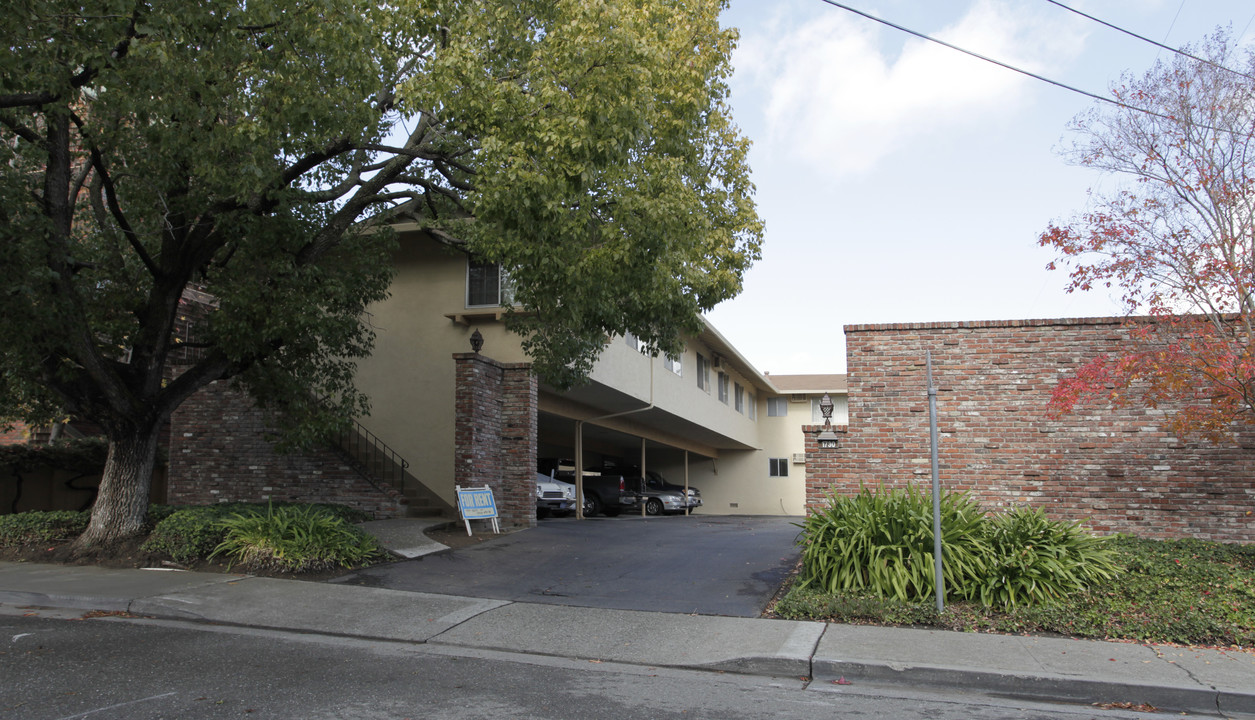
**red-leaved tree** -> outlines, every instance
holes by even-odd
[[[1129,317],[1129,342],[1120,351],[1094,358],[1056,386],[1050,411],[1057,416],[1071,411],[1078,403],[1098,400],[1121,406],[1136,403],[1166,409],[1171,429],[1179,436],[1223,441],[1243,426],[1255,425],[1255,297],[1255,136],[1255,54],[1236,49],[1222,29],[1196,47],[1184,49],[1199,60],[1179,55],[1136,78],[1126,75],[1112,93],[1121,106],[1103,104],[1076,118],[1070,127],[1079,137],[1066,155],[1070,161],[1127,179],[1113,195],[1091,194],[1092,208],[1061,224],[1051,224],[1039,244],[1055,249],[1070,272],[1069,292],[1105,288],[1119,292]]]

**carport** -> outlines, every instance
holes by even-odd
[[[716,463],[715,451],[695,452],[691,447],[678,447],[676,442],[668,442],[621,429],[614,429],[598,423],[614,418],[601,418],[581,420],[541,412],[538,436],[538,459],[555,459],[570,460],[575,473],[578,498],[577,517],[583,519],[583,478],[588,468],[617,465],[638,468],[642,476],[654,465],[653,458],[663,454],[674,462],[677,456],[683,469],[683,477],[674,477],[674,482],[689,489],[689,463],[702,462]]]
[[[651,458],[659,453],[672,458],[671,466],[679,464],[682,476],[671,480],[677,485],[682,485],[687,493],[690,486],[690,462],[709,462],[717,468],[720,449],[753,449],[748,445],[735,441],[698,423],[662,409],[655,404],[655,362],[650,362],[648,375],[647,396],[643,398],[595,381],[563,392],[541,385],[538,396],[537,458],[568,458],[572,460],[577,495],[576,518],[584,518],[584,475],[590,464],[604,464],[610,457],[624,465],[635,465],[643,478],[652,465]],[[644,503],[639,510],[645,515]]]

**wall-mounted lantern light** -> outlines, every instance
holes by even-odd
[[[825,393],[820,401],[819,406],[824,419],[824,428],[817,437],[818,447],[822,449],[835,449],[839,446],[839,441],[838,437],[831,427],[831,418],[834,408],[834,404],[829,394]]]

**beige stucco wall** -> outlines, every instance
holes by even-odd
[[[411,473],[454,504],[453,471],[455,371],[452,354],[470,351],[470,335],[478,328],[485,339],[483,353],[503,362],[525,361],[517,337],[506,332],[502,323],[494,322],[465,326],[448,319],[445,314],[465,313],[466,256],[428,240],[402,235],[396,258],[397,271],[389,299],[370,308],[370,321],[377,335],[374,355],[360,362],[356,379],[357,387],[371,398],[371,414],[361,422],[409,462]]]
[[[747,412],[737,413],[731,389],[728,404],[720,403],[714,386],[705,391],[697,386],[697,353],[701,352],[708,360],[712,355],[710,350],[693,340],[681,356],[681,374],[666,368],[664,357],[652,358],[629,346],[623,338],[616,338],[610,342],[590,375],[590,380],[631,394],[644,404],[652,400],[655,407],[686,419],[747,446],[756,446],[759,442],[757,425]],[[725,365],[722,369],[757,398],[760,393],[742,373]],[[711,385],[715,384],[719,370],[712,369],[710,373]],[[653,374],[651,395],[651,364]]]
[[[756,450],[722,450],[714,461],[689,456],[689,483],[701,489],[704,503],[701,513],[719,515],[739,514],[760,515],[803,515],[805,511],[806,466],[793,461],[794,455],[804,453],[803,426],[813,424],[811,400],[817,396],[807,395],[804,402],[787,402],[787,415],[780,417],[767,417],[767,397],[782,397],[771,395],[757,398]],[[651,466],[673,482],[682,484],[684,464],[682,458],[670,453],[657,453],[657,466]],[[835,396],[834,402],[833,424],[845,424],[848,419],[846,396]],[[788,462],[788,477],[772,477],[769,472],[771,458],[785,458]]]

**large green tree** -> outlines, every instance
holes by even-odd
[[[446,243],[510,267],[523,313],[517,325],[543,374],[562,385],[586,374],[607,333],[631,332],[661,351],[676,351],[702,311],[737,293],[762,240],[745,159],[747,143],[731,123],[725,101],[734,32],[718,27],[724,0],[397,0],[71,1],[17,0],[0,26],[7,52],[0,56],[0,328],[3,415],[38,421],[55,409],[98,422],[109,438],[109,457],[83,550],[125,538],[143,526],[160,426],[180,403],[210,382],[229,379],[281,414],[294,439],[306,439],[366,407],[352,385],[354,361],[372,349],[363,309],[386,296],[390,278],[388,220],[403,215]],[[177,332],[190,317],[194,331]]]

